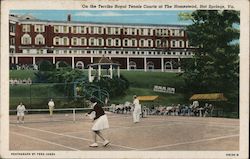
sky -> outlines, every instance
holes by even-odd
[[[152,24],[168,24],[183,25],[187,25],[191,24],[191,21],[183,21],[179,19],[178,15],[182,12],[191,12],[189,11],[174,11],[144,10],[12,10],[11,9],[10,14],[17,14],[21,15],[25,14],[29,14],[39,19],[46,20],[53,20],[64,21],[67,19],[67,15],[71,13],[72,19],[72,21],[93,22],[99,22],[124,23],[129,23]]]

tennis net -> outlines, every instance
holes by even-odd
[[[60,121],[77,121],[85,119],[90,119],[85,115],[92,109],[90,108],[64,108],[62,109],[54,109],[52,115],[50,115],[50,113],[49,109],[27,109],[25,112],[25,123],[48,122],[55,121],[53,122]],[[11,110],[9,111],[10,117],[10,123],[16,123],[17,121],[16,117],[17,111],[15,110]],[[109,107],[103,107],[104,110],[107,111],[109,110]]]

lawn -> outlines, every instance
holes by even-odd
[[[158,104],[167,105],[182,103],[188,103],[188,101],[183,93],[183,88],[184,82],[180,75],[176,73],[149,72],[137,71],[128,71],[122,70],[121,75],[128,79],[130,84],[130,88],[126,92],[127,95],[111,99],[111,103],[123,103],[126,101],[132,101],[132,96],[136,94],[137,96],[144,95],[158,95],[159,99],[156,101]],[[19,102],[21,101],[28,103],[27,105],[31,105],[37,108],[43,108],[49,98],[52,97],[58,98],[58,102],[65,103],[60,101],[64,101],[67,99],[63,99],[63,92],[56,92],[53,88],[53,84],[41,84],[43,85],[32,84],[31,89],[32,90],[30,93],[30,85],[14,86],[10,86],[10,95],[11,99],[10,102],[10,106],[13,110]],[[34,73],[37,71],[29,70],[11,70],[10,73],[10,78],[24,79],[31,78],[32,80],[36,79]],[[176,89],[176,93],[174,94],[159,93],[153,91],[154,85],[172,87]],[[68,107],[72,107],[69,104]],[[87,71],[84,72],[87,74]]]

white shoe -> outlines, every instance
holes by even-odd
[[[17,121],[17,125],[19,122],[20,121]]]
[[[96,143],[92,143],[94,144],[89,145],[89,147],[98,147],[98,144]]]
[[[107,146],[110,142],[111,141],[106,140],[103,142],[103,146]]]

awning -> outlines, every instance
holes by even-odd
[[[228,98],[224,97],[223,93],[211,93],[207,94],[195,94],[191,96],[189,100],[206,101],[227,101],[227,99]]]
[[[156,100],[159,96],[138,96],[137,99],[138,97],[139,101],[152,101]]]

